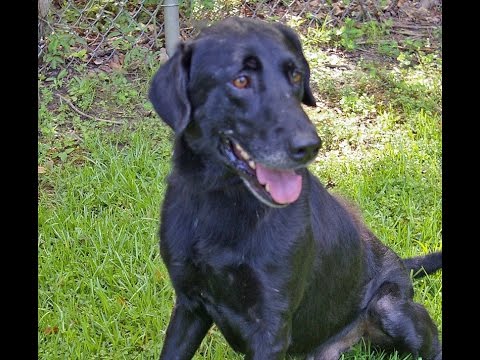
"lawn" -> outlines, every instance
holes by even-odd
[[[122,67],[110,72],[96,71],[80,65],[73,70],[39,74],[38,205],[38,353],[40,359],[151,359],[159,356],[175,295],[159,255],[158,238],[159,214],[170,164],[172,133],[154,114],[146,96],[149,80],[159,65],[157,54],[136,49],[135,58],[142,58],[141,63],[126,59]],[[311,169],[332,192],[339,193],[357,203],[365,220],[380,239],[402,256],[418,255],[442,249],[442,122],[441,49],[428,38],[415,43],[406,39],[392,40],[391,25],[372,22],[328,29],[319,26],[302,33],[305,52],[312,69],[312,85],[319,106],[306,110],[323,140],[323,146]],[[440,272],[414,281],[415,298],[425,305],[442,332],[442,280]],[[213,326],[194,359],[242,359],[230,349],[217,329]],[[396,354],[388,355],[373,351],[368,344],[360,343],[342,359],[404,359]]]

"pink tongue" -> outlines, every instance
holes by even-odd
[[[296,174],[293,170],[276,170],[265,167],[257,163],[256,166],[256,176],[260,184],[264,185],[268,184],[269,192],[273,199],[280,204],[286,204],[291,203],[297,200],[301,192],[302,186],[302,180],[301,176]]]

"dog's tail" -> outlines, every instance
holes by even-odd
[[[419,278],[424,276],[435,272],[442,268],[442,252],[440,251],[423,256],[419,256],[410,258],[403,259],[403,262],[408,271],[413,271],[413,278]]]

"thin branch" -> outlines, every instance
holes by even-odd
[[[414,30],[425,29],[429,29],[431,30],[442,27],[440,26],[442,25],[432,25],[414,24],[393,24],[392,27],[395,28],[416,29]]]
[[[352,67],[344,64],[339,64],[325,63],[324,66],[331,68],[337,68],[347,70],[352,70]]]
[[[429,53],[433,52],[437,50],[437,48],[433,47],[429,48],[425,47],[420,48],[416,49],[417,51],[421,51]],[[412,49],[406,46],[398,45],[398,48],[402,50],[410,50]]]
[[[79,114],[85,117],[89,118],[93,120],[110,123],[118,124],[122,124],[124,123],[120,122],[112,120],[103,119],[92,116],[85,113],[80,110],[76,107],[75,107],[71,101],[59,94],[56,94],[60,99],[65,101],[71,108]]]
[[[425,33],[411,32],[413,31],[403,30],[399,30],[391,29],[390,32],[391,32],[402,35],[406,35],[414,37],[423,37],[427,35]]]

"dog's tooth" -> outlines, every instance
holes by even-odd
[[[267,182],[264,187],[265,187],[265,189],[269,194],[270,192],[269,185]]]
[[[248,153],[244,150],[240,152],[240,153],[242,157],[245,161],[249,161],[250,159],[250,157]]]
[[[237,143],[234,143],[234,146],[236,150],[240,152],[244,152],[243,148]]]
[[[238,153],[242,158],[242,159],[248,162],[250,160],[250,156],[238,143],[234,143],[235,151],[236,149]]]
[[[256,169],[256,165],[254,161],[253,160],[249,160],[248,163],[249,167],[254,170]]]

